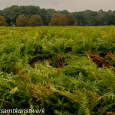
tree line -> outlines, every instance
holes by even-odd
[[[85,25],[92,26],[96,26],[111,25],[115,25],[115,11],[110,11],[112,10],[106,11],[101,10],[97,11],[88,10],[76,12],[70,12],[66,10],[58,11],[57,11],[54,9],[49,9],[41,8],[38,6],[32,6],[34,5],[27,6],[23,6],[13,5],[13,6],[5,8],[6,9],[0,10],[0,25],[6,25],[10,26],[14,25],[21,26],[39,26],[44,25],[61,26],[70,25],[87,26]]]

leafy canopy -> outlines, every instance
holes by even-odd
[[[29,25],[32,26],[42,26],[43,24],[43,22],[40,16],[41,15],[32,15],[29,21]]]
[[[5,18],[2,16],[0,16],[0,26],[7,26],[7,23],[5,22]]]

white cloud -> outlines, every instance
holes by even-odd
[[[0,9],[1,9],[12,6],[13,5],[33,5],[40,6],[40,8],[52,8],[58,10],[62,10],[66,9],[71,12],[72,11],[82,11],[87,9],[92,10],[97,10],[97,11],[101,9],[106,10],[106,11],[109,10],[115,10],[115,0],[0,0]]]

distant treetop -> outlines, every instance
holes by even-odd
[[[62,25],[64,26],[66,22],[66,25],[73,25],[84,26],[88,25],[89,26],[94,26],[111,25],[115,25],[115,11],[110,11],[112,10],[107,11],[99,10],[100,11],[84,10],[86,11],[70,12],[66,10],[58,11],[57,11],[54,9],[49,9],[41,8],[38,6],[31,5],[27,6],[23,6],[13,5],[13,6],[5,8],[6,9],[0,10],[0,16],[2,16],[4,17],[6,22],[8,25],[9,26],[13,26],[11,25],[16,24],[16,21],[19,15],[24,15],[26,17],[31,18],[32,15],[39,15],[41,18],[42,22],[41,22],[37,25],[50,25],[48,24],[55,25]],[[57,22],[57,19],[55,17],[56,15],[59,20]],[[30,23],[33,25],[31,22],[29,20],[29,24]],[[66,20],[65,22],[65,18],[66,16]],[[56,13],[58,14],[53,14]],[[71,13],[71,17],[70,15]]]

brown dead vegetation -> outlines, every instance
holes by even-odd
[[[103,62],[102,58],[98,55],[97,54],[94,54],[90,55],[90,57],[91,58],[93,62],[95,62],[98,67],[102,67]]]
[[[107,59],[115,59],[114,53],[113,55],[110,51],[109,51],[105,57]]]
[[[114,53],[113,55],[110,51],[106,54],[108,55],[104,55],[103,53],[97,54],[93,51],[88,51],[84,53],[86,54],[84,55],[88,54],[89,54],[89,55],[93,62],[95,62],[98,67],[104,67],[102,66],[109,68],[113,68],[111,69],[115,70],[115,67],[111,65],[111,60],[109,63],[105,63],[103,60],[103,58],[108,59],[106,60],[111,59],[115,59]]]
[[[89,55],[93,62],[95,62],[98,67],[102,67],[103,62],[102,57],[99,57],[101,56],[92,51],[88,51],[86,52],[85,53],[85,54],[89,54]]]
[[[56,66],[57,68],[61,67],[61,69],[64,63],[64,57],[60,56],[62,55],[57,54],[56,59]]]

